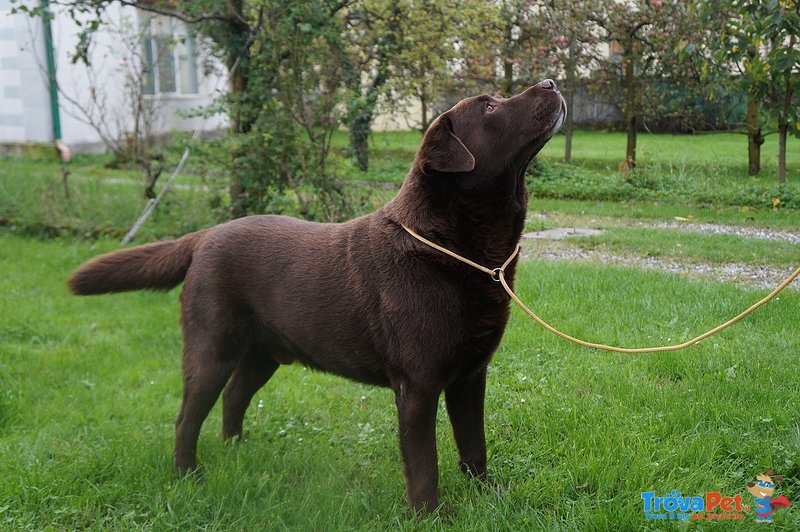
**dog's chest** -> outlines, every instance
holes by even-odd
[[[474,312],[467,312],[465,317],[464,326],[465,334],[462,342],[455,348],[454,373],[456,377],[466,377],[485,367],[490,361],[502,338],[509,314],[507,304],[491,304],[484,301],[482,307],[476,308]]]

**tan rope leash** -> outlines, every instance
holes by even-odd
[[[514,251],[501,267],[493,269],[487,268],[457,254],[422,237],[406,226],[402,224],[400,225],[412,236],[425,244],[481,271],[491,276],[494,281],[500,282],[507,293],[517,305],[538,323],[553,334],[582,346],[604,350],[625,353],[640,353],[673,351],[678,350],[694,345],[702,340],[715,334],[739,321],[771,300],[795,279],[800,275],[800,267],[797,269],[769,294],[736,316],[716,327],[688,341],[678,344],[658,347],[638,348],[624,348],[584,341],[573,337],[556,329],[544,321],[524,304],[508,285],[505,279],[505,269],[517,255],[521,249],[518,243]]]

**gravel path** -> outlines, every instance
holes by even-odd
[[[604,252],[582,249],[562,241],[553,241],[522,239],[521,258],[534,258],[542,260],[562,260],[614,265],[645,270],[653,270],[669,272],[707,280],[731,282],[752,288],[774,288],[795,270],[791,268],[781,268],[735,263],[720,264],[700,263],[685,263],[672,259],[611,254]],[[800,281],[796,280],[787,289],[800,290]]]
[[[702,223],[662,222],[654,223],[635,222],[628,225],[639,227],[671,229],[710,234],[722,234],[769,240],[776,240],[789,242],[795,244],[800,244],[800,233],[788,231],[767,229],[766,228],[731,226]]]

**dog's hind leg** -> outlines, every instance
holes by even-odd
[[[486,378],[486,369],[464,380],[453,383],[445,389],[445,400],[460,458],[459,464],[463,472],[485,480],[487,473],[487,464],[484,425],[484,402]]]
[[[280,364],[272,358],[265,349],[255,346],[251,346],[239,361],[234,372],[223,393],[223,438],[241,437],[243,420],[246,411],[254,394],[270,379]]]
[[[232,372],[236,362],[225,356],[227,351],[237,340],[230,338],[210,338],[211,334],[184,334],[183,381],[183,401],[176,425],[175,468],[183,474],[197,469],[197,442],[202,424],[222,391]]]

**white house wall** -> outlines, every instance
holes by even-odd
[[[45,142],[52,140],[52,126],[47,85],[40,73],[32,53],[30,53],[29,24],[38,22],[37,30],[41,33],[41,20],[30,20],[26,14],[10,15],[12,5],[10,0],[0,0],[0,143]],[[40,46],[37,53],[42,54],[44,48]]]
[[[0,143],[51,143],[53,138],[42,21],[24,14],[10,15],[11,0],[0,0]],[[56,58],[57,78],[61,94],[59,98],[62,139],[74,152],[103,151],[104,147],[98,133],[80,117],[81,113],[68,99],[72,98],[84,104],[89,101],[92,85],[84,66],[71,61],[78,39],[79,29],[66,13],[54,7],[54,18],[51,24]],[[225,92],[226,86],[225,79],[218,76],[205,76],[198,64],[198,94],[164,94],[153,96],[161,99],[161,117],[155,128],[155,133],[167,133],[175,130],[192,131],[203,120],[198,117],[187,118],[178,115],[177,111],[186,111],[209,104],[218,92]],[[114,55],[114,36],[109,32],[101,31],[96,34],[92,64],[98,78],[96,90],[114,105],[124,105],[124,75],[119,64],[123,57]],[[110,20],[118,22],[125,18],[133,23],[137,21],[135,8],[110,4],[105,12]],[[218,115],[205,120],[202,129],[208,131],[224,128],[228,119]]]
[[[59,93],[59,104],[61,108],[62,139],[74,152],[87,151],[103,151],[104,147],[98,133],[83,120],[79,119],[81,112],[75,104],[69,102],[68,97],[77,100],[81,106],[88,106],[93,85],[88,76],[86,67],[82,64],[72,64],[72,58],[77,42],[78,28],[65,13],[55,11],[55,18],[52,23],[52,29]],[[95,35],[95,53],[91,55],[92,70],[97,73],[98,79],[97,91],[106,98],[108,102],[118,102],[119,106],[125,106],[124,91],[124,78],[118,67],[118,59],[107,52],[113,47],[113,36],[107,32],[101,31]],[[119,20],[123,16],[135,17],[135,11],[131,8],[123,8],[116,4],[110,4],[106,15],[111,19]],[[112,125],[111,129],[115,136],[118,132]],[[114,108],[113,103],[109,107]]]

